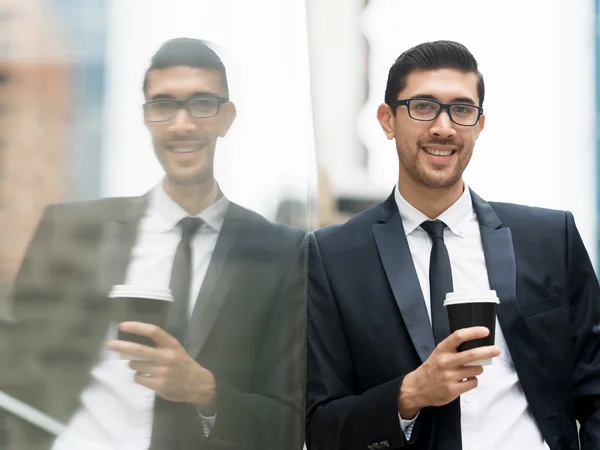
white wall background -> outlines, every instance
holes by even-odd
[[[303,0],[110,0],[109,12],[107,97],[102,189],[102,196],[137,195],[149,189],[161,179],[163,173],[153,154],[149,135],[143,124],[141,105],[144,101],[141,88],[144,73],[153,54],[166,39],[184,36],[206,39],[216,44],[228,70],[231,98],[238,108],[238,116],[230,133],[217,147],[216,175],[225,194],[231,199],[270,217],[281,197],[290,195],[303,202],[314,195],[314,189],[308,185],[315,179],[307,47],[305,6]]]
[[[582,0],[509,0],[483,3],[479,0],[433,0],[414,2],[391,0],[371,0],[362,17],[362,28],[370,43],[370,97],[359,120],[360,132],[369,151],[368,179],[385,196],[397,180],[397,161],[393,144],[386,140],[375,118],[377,105],[382,102],[388,70],[395,59],[406,49],[421,42],[442,39],[456,40],[466,45],[478,59],[486,84],[485,112],[487,116],[486,127],[479,138],[472,161],[464,177],[473,189],[486,199],[571,210],[593,261],[596,262],[595,135],[594,75],[594,19],[593,2]]]
[[[366,98],[365,68],[366,60],[366,42],[360,31],[359,19],[366,0],[307,0],[309,44],[310,48],[310,65],[315,141],[318,148],[319,163],[328,169],[329,180],[335,192],[339,186],[347,193],[352,186],[369,184],[358,182],[365,177],[363,147],[357,131],[357,117]]]

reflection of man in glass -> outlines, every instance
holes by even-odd
[[[237,113],[229,97],[225,67],[217,55],[200,40],[174,39],[164,44],[154,56],[144,79],[144,116],[156,154],[166,174],[164,181],[144,196],[50,206],[46,210],[16,280],[14,300],[17,322],[12,337],[21,359],[24,392],[6,387],[8,392],[69,425],[52,446],[56,449],[184,449],[192,448],[289,449],[303,447],[302,428],[304,325],[303,231],[268,222],[260,216],[227,200],[212,175],[216,140],[226,135]],[[123,303],[107,297],[112,286],[121,284],[171,289],[174,297],[163,327],[141,322],[120,322]],[[27,443],[20,448],[47,448],[52,437],[32,426],[25,431]],[[146,336],[157,345],[152,347],[117,339],[119,331]],[[121,359],[121,354],[133,355],[132,361]]]

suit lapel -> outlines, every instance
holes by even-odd
[[[108,296],[110,290],[114,285],[123,283],[128,265],[129,265],[132,250],[136,240],[138,226],[141,218],[147,208],[148,200],[148,193],[144,196],[133,198],[125,215],[111,221],[104,227],[99,249],[98,266],[98,291],[104,297]]]
[[[511,232],[510,228],[504,227],[490,205],[471,191],[473,205],[479,221],[482,241],[490,288],[495,290],[500,301],[497,314],[502,331],[516,367],[526,367],[526,361],[521,362],[519,349],[522,345],[520,341],[529,342],[530,338],[527,326],[521,314],[516,293],[516,264]]]
[[[244,209],[231,202],[228,209],[206,274],[201,286],[198,296],[190,321],[184,344],[185,349],[192,358],[196,359],[208,337],[216,320],[229,291],[234,283],[235,275],[239,268],[238,258],[236,256],[236,250],[239,246],[240,233],[243,223]]]
[[[435,347],[432,330],[421,288],[405,234],[401,217],[395,204],[393,193],[381,206],[380,223],[373,225],[373,232],[381,260],[389,283],[414,346],[423,362],[427,359]]]

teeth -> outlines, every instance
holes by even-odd
[[[171,148],[172,151],[178,153],[190,153],[196,151],[196,147],[174,147],[176,148]]]
[[[440,150],[430,149],[426,147],[423,147],[426,152],[432,155],[437,156],[449,156],[452,154],[453,150]]]

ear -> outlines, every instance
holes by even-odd
[[[390,106],[384,103],[379,106],[377,110],[377,118],[386,136],[390,140],[395,137],[395,126],[396,128],[395,116]]]
[[[222,110],[221,109],[222,119],[219,131],[219,135],[221,138],[225,137],[233,123],[237,115],[237,111],[234,103],[230,101],[225,103],[221,106]]]
[[[476,139],[477,139],[479,135],[483,130],[485,126],[485,118],[486,120],[485,114],[482,114],[480,117],[478,122],[476,126],[477,128],[476,135]]]

